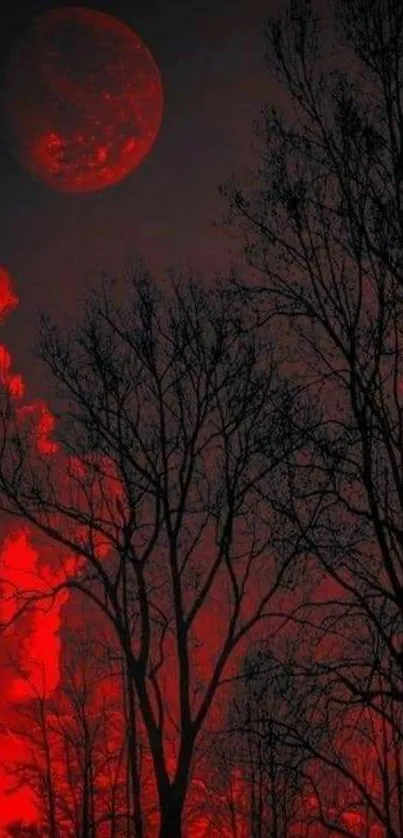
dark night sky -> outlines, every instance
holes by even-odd
[[[228,263],[227,253],[232,241],[211,223],[220,219],[226,207],[217,194],[217,185],[233,172],[241,174],[249,159],[252,124],[273,86],[264,65],[262,29],[267,16],[274,10],[274,0],[145,0],[111,6],[104,3],[78,4],[112,13],[134,28],[152,51],[161,73],[166,97],[162,130],[150,154],[130,177],[102,192],[78,195],[59,193],[32,179],[14,160],[5,135],[1,138],[0,174],[1,190],[0,261],[12,274],[21,305],[2,327],[2,339],[12,353],[15,370],[25,374],[36,396],[43,385],[31,356],[35,311],[44,310],[59,320],[72,316],[84,289],[97,283],[101,270],[120,271],[137,251],[146,256],[157,269],[169,264],[194,263],[208,274]],[[5,65],[9,48],[35,15],[56,5],[36,1],[23,11],[11,3],[7,29],[3,27],[1,49]]]

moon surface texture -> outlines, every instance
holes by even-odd
[[[5,88],[5,108],[12,150],[20,163],[36,179],[59,191],[74,193],[101,190],[122,180],[140,164],[152,147],[160,129],[163,111],[163,90],[159,72],[151,53],[136,33],[121,21],[105,13],[79,7],[65,7],[49,11],[36,18],[28,32],[17,42],[11,53],[7,69]]]

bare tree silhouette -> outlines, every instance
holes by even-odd
[[[79,633],[63,628],[63,661],[60,684],[51,694],[41,691],[30,676],[19,668],[20,675],[26,680],[27,688],[23,699],[13,699],[13,717],[9,724],[9,733],[26,744],[25,757],[6,764],[16,786],[25,786],[31,790],[41,815],[40,826],[43,834],[52,838],[92,838],[103,835],[102,825],[108,828],[108,836],[114,838],[132,832],[133,815],[130,776],[125,765],[130,761],[125,715],[123,711],[124,687],[122,677],[116,663],[110,667],[100,633],[95,633],[92,626],[81,625]]]
[[[403,4],[399,1],[339,0],[325,8],[307,0],[294,0],[276,17],[269,19],[266,34],[268,67],[288,96],[285,108],[267,106],[258,133],[262,145],[261,164],[254,181],[242,188],[233,179],[220,190],[229,199],[229,219],[244,232],[246,262],[255,269],[252,285],[237,288],[245,302],[288,329],[294,370],[306,384],[306,398],[317,407],[318,423],[294,476],[283,511],[323,574],[321,603],[317,599],[310,613],[311,631],[322,636],[311,671],[348,716],[369,711],[380,741],[390,742],[378,756],[379,784],[370,790],[350,768],[348,758],[334,760],[334,769],[346,772],[384,835],[395,838],[402,834],[401,783],[403,676],[402,670],[403,500],[402,260],[403,234],[402,195],[403,102]],[[338,632],[338,642],[332,645],[328,636]],[[357,834],[345,826],[343,834]]]
[[[289,583],[300,545],[285,542],[275,513],[263,491],[269,481],[281,496],[284,479],[283,462],[289,462],[303,443],[294,414],[299,408],[294,391],[277,372],[273,346],[255,325],[253,313],[228,296],[225,281],[209,288],[191,276],[171,276],[163,291],[142,267],[121,282],[106,283],[88,301],[82,321],[74,332],[61,333],[43,319],[39,352],[61,399],[52,439],[8,392],[3,392],[0,476],[1,508],[36,527],[55,544],[55,561],[62,561],[66,554],[76,556],[75,570],[47,594],[52,599],[60,588],[79,591],[101,610],[114,632],[124,662],[130,701],[135,697],[151,758],[158,801],[160,838],[181,838],[183,813],[198,738],[209,715],[218,711],[217,695],[243,644],[264,619],[275,619],[275,595]],[[32,591],[20,610],[47,596]],[[132,740],[139,736],[129,713]],[[142,836],[142,822],[135,822],[136,836]]]
[[[311,758],[308,750],[304,746],[303,734],[315,729],[315,735],[325,738],[328,732],[322,727],[318,730],[314,718],[315,694],[304,695],[305,683],[298,678],[297,670],[292,659],[281,665],[272,654],[269,645],[261,643],[258,648],[249,651],[245,658],[237,688],[229,708],[227,723],[231,744],[231,758],[243,766],[247,782],[248,814],[251,838],[263,838],[267,835],[277,838],[285,838],[296,834],[304,820],[304,810],[303,801],[307,788],[305,781],[305,765]],[[294,727],[299,729],[300,741],[289,734]]]

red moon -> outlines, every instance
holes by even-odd
[[[6,99],[6,115],[13,152],[21,164],[35,178],[60,191],[73,193],[103,190],[123,179],[138,166],[153,146],[161,125],[163,109],[163,90],[159,72],[151,53],[136,33],[121,21],[105,13],[79,7],[65,7],[52,10],[37,17],[28,32],[14,47],[8,63],[5,89]]]

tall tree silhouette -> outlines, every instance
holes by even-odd
[[[299,542],[285,543],[275,509],[265,498],[268,481],[280,497],[284,481],[284,466],[302,444],[294,414],[299,409],[296,395],[277,372],[272,344],[255,324],[254,314],[228,295],[225,281],[207,288],[192,276],[171,276],[162,290],[141,266],[122,281],[106,282],[87,302],[81,324],[65,334],[42,320],[39,354],[52,378],[59,399],[54,433],[51,439],[34,415],[5,391],[2,397],[1,507],[35,526],[58,546],[60,563],[67,554],[76,556],[76,571],[69,570],[59,588],[75,588],[99,607],[113,628],[136,699],[151,758],[158,801],[160,838],[181,838],[183,813],[198,738],[209,714],[219,725],[218,693],[244,642],[273,611],[275,594],[289,581]]]
[[[229,200],[231,221],[244,230],[246,263],[255,268],[252,285],[238,289],[243,299],[288,327],[290,356],[307,387],[306,398],[317,405],[318,422],[283,510],[327,579],[327,597],[316,603],[316,616],[321,608],[324,620],[311,619],[312,631],[326,633],[337,620],[338,644],[323,643],[313,671],[319,680],[325,674],[333,696],[350,708],[369,708],[394,738],[395,779],[385,780],[391,770],[390,749],[385,748],[382,767],[386,793],[368,789],[366,802],[379,826],[392,838],[402,835],[399,771],[403,733],[400,716],[392,708],[403,703],[402,641],[403,607],[403,381],[402,377],[403,269],[402,153],[403,145],[403,5],[401,0],[342,0],[321,8],[308,0],[293,0],[279,15],[268,20],[266,35],[268,68],[283,88],[285,108],[267,106],[258,130],[262,150],[260,167],[253,182],[242,187],[232,179],[222,190]],[[357,773],[357,791],[364,792]]]

